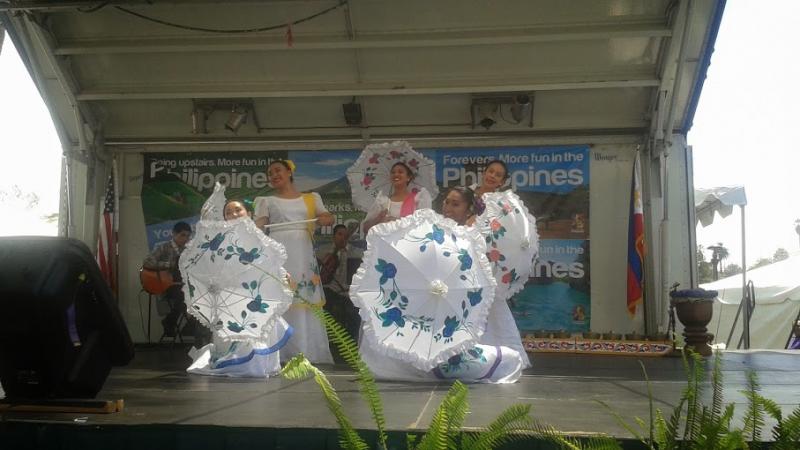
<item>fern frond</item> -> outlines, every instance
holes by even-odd
[[[456,433],[460,431],[463,425],[464,420],[469,410],[469,403],[467,399],[469,390],[463,383],[457,380],[453,383],[443,401],[442,406],[446,404],[449,409],[448,420],[448,431],[452,433]]]
[[[748,444],[747,440],[741,430],[731,430],[730,432],[726,433],[722,436],[720,440],[717,448],[724,449],[746,449],[750,448]]]
[[[632,435],[638,440],[646,445],[650,445],[645,439],[643,435],[632,427],[628,423],[621,415],[611,408],[608,404],[601,400],[594,400],[604,407],[614,417],[618,424],[628,431]],[[635,418],[640,421],[641,419]],[[640,427],[642,426],[640,422]]]
[[[702,385],[705,379],[705,369],[700,355],[693,351],[689,351],[689,359],[684,351],[683,358],[684,369],[687,376],[687,387],[684,392],[687,407],[685,425],[683,437],[684,440],[692,441],[700,432],[700,422],[697,417],[702,413],[699,401],[702,395],[703,390]],[[691,367],[688,360],[691,359]]]
[[[717,351],[715,353],[712,375],[712,395],[711,416],[711,420],[715,421],[719,419],[722,413],[723,403],[723,377],[721,368],[722,366],[721,352]]]
[[[511,406],[505,410],[488,425],[479,432],[465,435],[462,441],[462,445],[465,450],[484,450],[494,448],[504,443],[522,439],[526,436],[520,433],[527,431],[534,435],[543,430],[535,425],[533,420],[529,416],[531,405],[519,404]]]
[[[356,373],[356,380],[362,395],[367,403],[376,426],[378,437],[379,448],[383,449],[387,448],[386,442],[387,438],[385,430],[386,424],[382,402],[374,377],[366,364],[361,358],[357,344],[341,324],[337,322],[335,318],[319,306],[301,299],[310,308],[313,313],[323,324],[331,341],[337,346],[340,354],[345,361]]]
[[[656,412],[654,436],[654,442],[650,443],[650,448],[656,448],[664,450],[675,450],[677,447],[677,440],[675,434],[679,425],[680,415],[676,416],[674,411],[669,423],[664,418],[661,410],[657,409]],[[679,414],[683,404],[681,401],[680,408],[677,413]],[[674,425],[673,421],[677,421]]]
[[[429,429],[422,438],[418,448],[423,449],[457,449],[459,446],[457,441],[461,433],[461,429],[465,417],[469,409],[469,404],[467,400],[468,388],[459,381],[455,381],[435,412]]]
[[[448,435],[448,426],[449,420],[447,408],[443,406],[447,403],[443,400],[439,407],[434,414],[428,428],[427,432],[423,435],[416,450],[445,450],[449,448]]]
[[[778,425],[773,430],[774,443],[770,448],[773,450],[794,450],[800,447],[800,407],[798,407],[784,419],[778,421]]]
[[[487,426],[478,432],[465,434],[462,440],[460,448],[464,450],[488,450],[498,448],[510,443],[532,438],[540,439],[555,445],[562,449],[573,450],[620,450],[620,446],[613,438],[602,435],[594,436],[581,440],[566,436],[551,426],[539,422],[529,416],[531,405],[517,404],[509,407]]]
[[[637,360],[640,366],[645,379],[648,395],[648,406],[649,416],[648,433],[649,439],[648,438],[649,445],[652,449],[654,438],[654,408],[652,387],[649,378],[647,371],[642,360]]]
[[[715,432],[715,442],[722,442],[723,438],[732,432],[731,425],[732,420],[735,408],[735,404],[728,404],[725,408],[717,421],[713,431]]]
[[[782,411],[779,405],[774,401],[770,399],[762,397],[759,395],[762,405],[766,413],[773,419],[779,423],[781,423],[783,419],[782,415]]]
[[[696,444],[697,448],[709,449],[726,448],[723,443],[732,432],[730,429],[730,424],[734,413],[735,405],[730,403],[717,418],[713,414],[708,408],[704,413],[704,417],[700,420],[701,426],[701,431],[697,439]]]
[[[608,436],[602,435],[596,435],[598,436],[583,437],[579,438],[566,436],[560,436],[554,437],[551,441],[562,449],[571,450],[622,450],[622,448],[616,440]]]
[[[724,429],[728,429],[732,420],[734,414],[735,404],[728,404],[719,419],[719,423],[723,426]]]
[[[765,411],[762,398],[759,393],[760,387],[757,380],[757,376],[753,370],[747,370],[747,390],[743,392],[748,401],[747,406],[747,412],[743,420],[744,424],[744,434],[750,441],[757,442],[760,440],[761,431],[765,423]]]
[[[634,416],[633,419],[635,423],[639,426],[640,430],[647,431],[648,429],[647,423],[644,420],[637,416]],[[648,442],[652,439],[651,438],[647,440],[649,441]]]
[[[690,431],[692,418],[696,409],[696,405],[694,399],[696,392],[694,385],[695,376],[691,366],[689,364],[689,359],[687,356],[687,351],[683,351],[681,355],[685,374],[687,381],[687,385],[684,389],[681,398],[686,404],[686,416],[684,425],[683,438],[685,439],[690,435]]]
[[[303,380],[313,376],[313,365],[305,358],[304,354],[300,353],[288,361],[280,371],[280,375],[285,378],[292,381]]]
[[[419,436],[415,434],[407,433],[406,436],[406,446],[407,450],[413,450],[419,437]]]
[[[297,380],[306,378],[312,374],[315,381],[320,388],[326,401],[328,408],[335,417],[340,427],[339,434],[339,441],[341,448],[348,450],[368,450],[368,446],[355,430],[345,414],[339,397],[335,390],[323,372],[314,367],[301,353],[290,360],[281,371],[281,375],[290,380]]]
[[[621,446],[617,440],[611,437],[602,435],[604,436],[594,436],[583,439],[582,450],[622,450]]]
[[[695,417],[696,430],[693,434],[691,442],[698,448],[705,449],[713,449],[715,434],[713,429],[714,425],[710,419],[710,414],[706,406],[700,406],[700,412]]]

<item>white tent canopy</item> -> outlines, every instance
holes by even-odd
[[[735,277],[740,281],[739,300],[745,299],[742,295],[747,284],[748,275],[746,267],[746,238],[745,205],[747,204],[744,186],[727,186],[726,187],[704,188],[695,189],[695,217],[704,227],[713,223],[717,211],[723,218],[730,215],[735,205],[741,206],[741,260],[742,274]],[[744,326],[744,349],[751,348],[750,333],[747,327],[749,323],[745,318],[751,317],[752,311],[748,302],[744,302],[742,311]],[[696,261],[692,261],[693,267],[696,267]]]
[[[698,221],[705,227],[713,223],[716,212],[723,218],[729,216],[732,212],[734,206],[743,206],[747,204],[745,190],[743,186],[724,186],[726,187],[700,188],[695,189],[695,201],[696,221]]]
[[[791,329],[792,324],[800,310],[800,254],[795,254],[788,259],[748,271],[748,279],[753,282],[755,290],[755,306],[750,323],[751,348],[784,348]],[[703,289],[718,290],[720,295],[715,303],[712,322],[708,331],[715,334],[715,343],[725,343],[734,321],[738,307],[742,297],[742,284],[740,275],[736,275],[702,285]],[[740,316],[730,347],[735,348],[741,333],[743,324]]]

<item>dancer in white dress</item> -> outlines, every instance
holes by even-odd
[[[483,195],[492,192],[496,192],[501,189],[508,179],[509,175],[507,165],[501,160],[493,160],[486,164],[482,174],[481,184],[474,184],[469,187],[474,193],[474,207],[472,220],[478,215],[482,214],[485,208],[483,200]],[[472,225],[472,221],[467,221],[467,225]]]
[[[496,299],[491,306],[486,330],[479,340],[480,344],[495,346],[506,346],[518,353],[523,361],[523,369],[531,366],[530,362],[521,340],[521,335],[506,300]],[[469,225],[474,222],[476,211],[474,210],[475,200],[473,191],[462,187],[454,187],[449,190],[442,205],[442,212],[444,216],[453,220],[460,225]],[[489,164],[486,169],[491,173],[485,180],[490,188],[500,186],[506,177],[505,166],[500,160]]]
[[[494,300],[488,316],[486,329],[475,347],[452,357],[429,372],[422,371],[409,364],[379,353],[369,345],[367,339],[362,339],[360,350],[364,360],[378,379],[408,381],[420,381],[440,379],[456,379],[467,382],[502,384],[516,382],[522,374],[522,370],[530,366],[530,362],[522,344],[518,329],[506,301],[502,300]],[[459,225],[464,225],[473,217],[474,193],[468,189],[459,187],[450,189],[444,200],[442,209],[445,217],[453,220]]]
[[[278,373],[281,369],[279,351],[291,338],[294,330],[280,317],[273,327],[268,340],[264,342],[236,341],[222,341],[217,335],[213,333],[213,342],[198,349],[193,347],[188,354],[193,360],[186,372],[194,374],[233,377],[249,377],[268,378]],[[232,199],[224,203],[223,214],[226,221],[239,219],[250,220],[248,212],[243,202]]]
[[[432,198],[427,189],[410,190],[408,187],[415,175],[412,169],[403,162],[397,162],[391,167],[390,176],[392,183],[392,191],[389,197],[379,193],[369,210],[362,225],[364,237],[371,227],[379,223],[389,222],[412,214],[418,209],[431,208]]]
[[[285,267],[291,278],[292,287],[295,292],[295,304],[284,314],[284,318],[294,329],[294,334],[281,353],[281,360],[287,360],[301,351],[312,363],[333,363],[325,327],[299,299],[322,306],[324,302],[323,288],[320,280],[318,264],[314,253],[312,239],[314,228],[314,222],[288,224],[288,222],[299,222],[316,219],[316,224],[324,226],[331,225],[335,219],[326,209],[318,193],[302,194],[293,185],[294,164],[290,161],[279,160],[271,163],[267,169],[267,176],[277,195],[255,198],[255,211],[256,225],[261,229],[268,225],[270,237],[285,245],[288,257]]]

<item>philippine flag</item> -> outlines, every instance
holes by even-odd
[[[638,151],[634,162],[631,192],[628,240],[627,298],[627,308],[631,317],[635,316],[637,307],[643,300],[644,266],[644,260],[645,250],[642,193],[641,184],[641,165]]]

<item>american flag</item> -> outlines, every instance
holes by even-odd
[[[114,170],[112,170],[107,183],[103,210],[99,219],[97,251],[97,262],[105,279],[114,292],[116,293],[115,255],[116,251],[117,211],[117,199],[115,189],[115,183]]]

